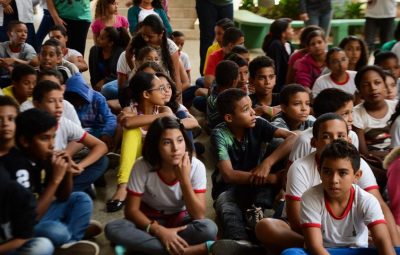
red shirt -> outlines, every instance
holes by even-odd
[[[218,63],[222,61],[224,59],[224,55],[223,50],[222,48],[213,53],[209,56],[207,64],[204,75],[210,75],[215,76],[216,67]]]

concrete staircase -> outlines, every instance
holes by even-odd
[[[199,39],[199,30],[197,16],[195,8],[195,0],[169,0],[168,14],[171,20],[171,25],[174,30],[179,30],[185,34],[186,39]]]
[[[170,22],[173,30],[178,30],[184,33],[187,39],[199,39],[199,31],[196,11],[195,8],[195,0],[169,0],[168,14],[170,17]],[[119,13],[122,15],[127,16],[128,8],[125,7],[126,0],[121,0],[119,6]]]

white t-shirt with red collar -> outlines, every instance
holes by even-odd
[[[288,159],[290,164],[294,162],[295,160],[299,159],[308,155],[316,150],[315,148],[311,146],[311,140],[313,136],[313,128],[311,127],[307,129],[301,132],[301,133],[296,140],[292,147],[292,149]],[[348,135],[351,139],[351,143],[358,149],[359,145],[359,140],[357,135],[354,131],[350,130]]]
[[[368,247],[368,229],[378,224],[386,223],[384,216],[378,201],[374,196],[363,190],[358,185],[353,185],[350,191],[350,198],[344,213],[340,216],[334,215],[326,199],[322,185],[322,183],[306,191],[302,197],[300,217],[301,228],[314,227],[321,228],[323,240],[323,246],[328,248],[331,247]]]
[[[317,78],[317,79],[314,84],[312,89],[312,93],[314,98],[322,91],[325,89],[330,88],[335,88],[340,89],[352,95],[357,91],[357,89],[354,82],[354,79],[357,73],[356,71],[347,70],[346,72],[347,74],[347,78],[345,82],[341,83],[335,82],[331,77],[331,73],[325,74]]]
[[[321,181],[316,158],[316,151],[307,156],[299,159],[294,162],[290,167],[287,174],[286,195],[286,199],[289,199],[297,201],[301,201],[301,198],[305,191],[321,183]],[[367,163],[361,158],[360,168],[362,171],[362,175],[357,184],[363,189],[367,191],[380,188],[378,187],[375,177],[371,169]]]
[[[150,207],[156,210],[161,211],[165,214],[174,214],[186,210],[185,204],[180,184],[178,180],[172,183],[169,183],[162,179],[157,170],[153,168],[150,164],[141,157],[135,163],[131,172],[131,173],[127,188],[129,195],[137,196],[141,196],[141,201]],[[192,187],[195,193],[205,193],[207,184],[205,165],[201,161],[194,157],[193,156],[191,164],[190,179]]]

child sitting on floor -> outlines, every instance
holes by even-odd
[[[255,111],[257,116],[261,116],[267,120],[271,120],[276,114],[280,112],[280,104],[279,93],[273,93],[273,89],[276,83],[275,67],[274,63],[272,59],[266,56],[258,56],[252,60],[249,64],[249,71],[250,75],[249,80],[249,87],[254,87],[255,93],[249,95],[252,101],[252,106]]]
[[[378,201],[375,197],[356,185],[362,174],[360,167],[360,156],[356,148],[346,141],[337,140],[326,146],[320,156],[319,170],[322,183],[307,190],[301,197],[300,221],[304,236],[306,250],[302,248],[296,248],[285,250],[282,255],[319,254],[383,254],[387,255],[400,254],[400,249],[396,247],[396,253],[391,241],[386,222]],[[370,232],[375,248],[368,248],[368,232]]]
[[[223,226],[223,237],[231,239],[241,248],[248,250],[250,237],[245,226],[252,228],[262,217],[262,209],[271,208],[277,191],[272,184],[280,184],[280,174],[270,172],[272,166],[281,159],[287,156],[293,143],[296,138],[295,134],[285,129],[277,128],[262,118],[257,118],[251,106],[251,100],[243,90],[230,88],[218,95],[217,104],[218,112],[225,121],[214,128],[211,135],[211,143],[215,151],[216,168],[212,176],[213,186],[212,195],[216,212]],[[266,158],[260,153],[263,146],[273,138],[282,138],[286,140],[272,153]],[[253,205],[260,208],[249,213],[244,218],[244,212]],[[260,249],[255,247],[247,254],[253,254]],[[231,254],[232,250],[225,250],[225,254]]]
[[[27,29],[26,25],[22,22],[18,21],[11,21],[8,25],[7,30],[7,34],[10,40],[5,42],[0,43],[0,61],[1,73],[0,86],[3,87],[8,86],[10,81],[9,79],[12,71],[15,64],[28,64],[34,66],[38,66],[39,64],[38,58],[35,49],[30,45],[26,43],[27,37]]]
[[[36,70],[32,66],[25,64],[19,64],[14,67],[13,73],[12,71],[11,75],[12,85],[3,89],[3,94],[9,96],[16,100],[19,105],[23,104],[26,101],[31,99],[32,93],[35,86],[36,86],[37,74]]]

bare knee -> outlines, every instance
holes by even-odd
[[[279,236],[279,232],[280,234],[283,230],[287,230],[286,231],[291,228],[287,224],[281,220],[269,218],[264,218],[256,225],[255,232],[258,239],[264,243],[267,242],[274,242],[275,237]]]

